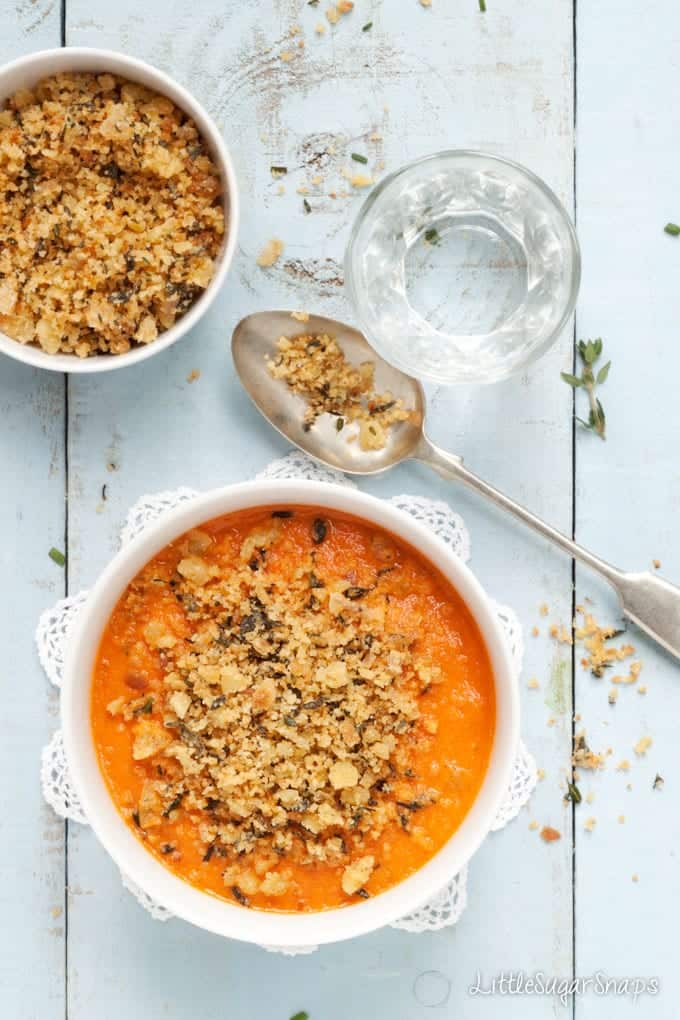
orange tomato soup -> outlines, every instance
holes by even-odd
[[[406,878],[431,858],[459,827],[477,795],[487,769],[495,727],[494,678],[480,630],[459,595],[433,565],[403,541],[365,521],[322,508],[284,506],[233,513],[207,523],[169,544],[137,574],[119,601],[104,631],[93,674],[91,720],[100,769],[119,812],[140,840],[170,870],[199,889],[250,908],[302,912],[338,907],[378,894]]]

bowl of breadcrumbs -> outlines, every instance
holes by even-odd
[[[194,98],[164,73],[140,61],[106,50],[78,48],[45,51],[22,58],[0,69],[0,352],[35,366],[64,372],[98,372],[133,364],[167,348],[190,330],[210,306],[227,272],[235,248],[238,224],[238,201],[235,176],[230,156],[215,124]]]

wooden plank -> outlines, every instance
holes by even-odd
[[[679,245],[662,231],[665,223],[680,216],[676,171],[677,131],[667,101],[677,93],[677,57],[680,29],[676,4],[661,0],[651,18],[642,18],[629,6],[608,1],[578,6],[578,215],[585,271],[578,321],[578,336],[602,336],[613,367],[601,398],[609,419],[607,443],[579,433],[577,457],[577,536],[609,559],[627,569],[652,569],[652,559],[660,559],[662,575],[680,582],[680,553],[676,531],[680,493],[677,448],[680,419],[676,388],[680,362],[677,340]],[[584,1020],[615,1011],[617,1019],[642,1014],[650,1020],[675,1017],[680,984],[672,935],[667,929],[668,908],[680,894],[676,850],[680,837],[680,820],[671,802],[680,760],[675,723],[680,705],[679,666],[637,633],[629,635],[644,666],[638,683],[649,690],[641,697],[633,686],[621,689],[615,708],[606,703],[610,683],[578,674],[577,701],[595,749],[613,747],[605,772],[582,785],[595,791],[593,806],[577,813],[577,897],[576,958],[579,973],[661,976],[661,995],[640,1000],[636,1008],[627,997],[605,1006],[595,996],[582,999],[575,1014]],[[584,572],[578,576],[577,598],[596,597],[596,615],[603,621],[617,621],[615,601]],[[655,741],[645,757],[637,757],[632,746],[645,734]],[[598,819],[593,834],[582,831],[586,813]],[[667,778],[663,791],[651,789],[657,771]],[[629,758],[631,773],[616,772],[615,763]]]
[[[68,0],[68,43],[118,47],[159,64],[191,88],[219,120],[235,158],[243,198],[243,226],[235,266],[215,308],[191,337],[134,371],[72,382],[70,435],[72,567],[74,587],[89,584],[112,553],[126,508],[142,493],[183,484],[204,487],[247,478],[286,448],[257,417],[235,382],[227,350],[231,329],[240,316],[260,308],[288,305],[350,316],[341,289],[343,245],[362,196],[329,197],[349,190],[341,172],[351,151],[365,151],[388,170],[417,155],[451,146],[487,147],[530,164],[570,203],[572,198],[572,4],[564,0],[547,7],[538,0],[519,0],[481,17],[475,2],[422,9],[419,4],[363,5],[320,38],[313,30],[324,11],[286,0],[250,5],[224,0],[193,10],[186,3],[110,4]],[[559,790],[570,743],[569,691],[566,683],[555,727],[547,728],[543,695],[524,691],[525,732],[548,776],[532,804],[532,815],[565,831],[565,839],[548,848],[528,828],[529,815],[489,840],[471,865],[468,910],[459,927],[430,936],[387,931],[294,961],[205,935],[177,922],[154,924],[121,889],[114,868],[86,829],[71,833],[69,864],[73,885],[84,893],[72,898],[69,925],[69,1017],[79,1020],[161,1013],[172,1020],[290,1016],[303,1007],[315,1017],[411,1016],[445,993],[439,1015],[501,1015],[504,999],[471,1000],[466,992],[480,966],[487,978],[508,967],[571,973],[571,847]],[[558,347],[526,376],[489,390],[433,391],[430,422],[434,439],[465,454],[470,464],[567,530],[571,527],[570,395],[558,378],[569,359],[570,337],[566,333]],[[538,603],[547,600],[560,618],[571,613],[571,565],[462,493],[412,466],[365,487],[382,494],[410,491],[447,498],[464,513],[473,533],[473,566],[493,595],[517,608],[528,630],[536,620]],[[528,641],[528,675],[537,674],[547,690],[553,652],[544,637]],[[257,250],[272,235],[285,240],[284,257],[266,274],[254,266]],[[533,999],[522,1004],[528,1018],[553,1016],[550,1000]],[[299,23],[306,48],[287,63],[279,55],[297,46],[289,31]],[[271,163],[291,167],[281,196],[269,170]],[[298,187],[307,187],[312,213],[305,215]],[[192,385],[185,381],[194,367],[203,373]],[[100,508],[101,484],[107,483],[107,502]]]
[[[0,572],[5,584],[4,610],[0,619],[0,639],[3,650],[3,708],[0,729],[0,865],[0,914],[5,935],[0,962],[0,1015],[23,1020],[62,1018],[64,1011],[65,956],[64,911],[64,826],[42,800],[39,780],[40,752],[58,725],[58,703],[40,668],[32,639],[39,613],[64,594],[65,573],[47,557],[51,545],[64,549],[64,514],[63,377],[39,372],[3,357],[0,366],[0,472],[4,497],[0,502],[0,528],[3,538],[0,554]],[[41,0],[33,4],[0,0],[0,64],[36,49],[60,45],[59,6]]]

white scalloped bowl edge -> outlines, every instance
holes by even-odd
[[[41,51],[22,57],[0,67],[0,104],[18,89],[32,87],[42,79],[58,72],[80,72],[113,73],[150,88],[169,98],[194,120],[219,171],[223,186],[223,203],[227,228],[218,258],[214,277],[202,295],[180,319],[151,343],[118,355],[97,355],[83,359],[73,354],[49,354],[36,346],[21,344],[0,331],[0,352],[32,366],[54,371],[86,374],[108,371],[136,364],[168,348],[193,328],[208,309],[219,291],[228,271],[236,248],[239,220],[239,203],[236,177],[230,154],[215,123],[206,111],[188,91],[162,71],[145,62],[114,51],[88,47],[68,47]]]
[[[362,492],[323,482],[294,480],[263,480],[238,484],[209,492],[165,514],[119,552],[100,576],[79,616],[67,650],[61,705],[65,748],[71,777],[91,827],[118,867],[158,903],[185,920],[216,934],[259,944],[293,947],[339,941],[378,929],[414,911],[440,891],[460,871],[487,835],[509,786],[519,738],[519,695],[502,629],[492,605],[474,575],[437,536],[406,513],[383,501]],[[132,577],[162,548],[189,529],[225,513],[266,505],[292,503],[317,506],[353,514],[397,535],[420,551],[456,587],[483,633],[495,676],[496,728],[489,766],[478,796],[465,819],[444,847],[416,873],[376,897],[342,908],[307,914],[287,914],[245,909],[202,892],[171,873],[147,851],[118,814],[99,769],[90,726],[91,677],[100,640],[110,615]]]

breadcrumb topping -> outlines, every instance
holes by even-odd
[[[359,444],[362,450],[379,450],[386,446],[390,429],[398,423],[413,419],[415,413],[405,408],[402,400],[393,396],[390,392],[376,393],[374,387],[374,363],[365,362],[356,367],[347,360],[336,340],[326,334],[316,335],[303,334],[298,336],[278,338],[276,356],[268,361],[269,372],[275,378],[285,381],[291,389],[308,402],[302,425],[308,431],[322,414],[327,413],[336,416],[336,429],[341,432],[346,424],[356,422],[359,427]]]
[[[47,354],[70,353],[82,358],[102,353],[119,354],[153,341],[186,313],[212,280],[225,229],[220,176],[193,121],[166,97],[112,74],[70,73],[50,76],[31,89],[16,92],[0,111],[0,330],[20,343],[40,346]]]

